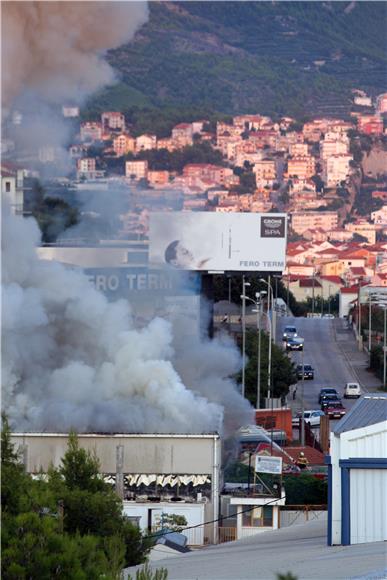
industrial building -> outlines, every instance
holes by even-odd
[[[328,473],[328,545],[346,545],[387,540],[387,395],[369,395],[361,398],[342,420],[337,425],[331,434],[330,456],[327,457]]]
[[[218,543],[218,528],[220,485],[221,442],[219,436],[215,434],[78,434],[79,446],[96,454],[100,462],[101,472],[105,479],[114,485],[118,494],[123,498],[123,512],[143,530],[154,531],[162,524],[163,514],[172,514],[185,516],[188,527],[197,526],[187,533],[189,545],[197,545],[208,543]],[[32,474],[47,473],[49,466],[59,467],[67,448],[68,435],[56,433],[14,433],[11,437],[23,460],[27,472]],[[205,526],[203,522],[211,522]]]

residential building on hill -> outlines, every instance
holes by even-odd
[[[113,149],[117,156],[118,157],[125,155],[130,152],[134,152],[136,144],[135,138],[123,133],[113,139]]]
[[[93,142],[102,140],[103,129],[102,128],[102,124],[98,122],[85,122],[81,123],[80,130],[80,135],[81,141]]]
[[[346,180],[348,176],[350,168],[350,163],[353,159],[351,155],[347,154],[338,154],[336,155],[332,155],[324,159],[323,164],[323,180],[325,184],[329,187],[334,187],[340,185],[341,182]]]
[[[338,213],[335,211],[312,211],[308,212],[296,212],[291,215],[291,221],[292,229],[297,233],[301,235],[307,230],[319,228],[328,231],[336,228],[338,224]]]
[[[148,161],[144,160],[138,160],[134,161],[127,161],[125,164],[125,173],[126,177],[131,179],[138,180],[142,179],[147,178],[148,172]]]
[[[315,158],[309,155],[302,157],[296,157],[292,159],[288,159],[286,176],[289,178],[296,177],[302,179],[308,179],[315,174]]]
[[[124,132],[125,130],[125,117],[122,113],[114,111],[116,112],[103,112],[101,115],[101,123],[104,131],[108,132],[110,130],[118,130]]]
[[[156,135],[148,134],[144,134],[136,138],[136,151],[139,152],[139,151],[155,149],[157,146],[157,139]]]
[[[358,222],[352,223],[347,224],[344,226],[346,231],[352,232],[352,234],[357,234],[367,239],[370,244],[375,244],[376,240],[376,226],[367,222],[364,220],[359,220]]]

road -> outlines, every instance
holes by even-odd
[[[351,580],[373,580],[386,578],[386,555],[384,542],[328,547],[326,543],[326,521],[314,520],[305,524],[295,525],[277,530],[260,533],[252,537],[195,551],[175,557],[163,559],[151,564],[153,569],[164,567],[168,570],[168,580],[258,580],[275,580],[278,573],[286,574],[290,572],[297,578],[304,580],[336,580],[340,579]],[[127,579],[128,570],[134,578],[136,567],[125,571],[123,578]]]
[[[311,364],[315,371],[315,379],[304,381],[304,397],[306,409],[319,409],[318,398],[319,391],[323,387],[335,387],[339,394],[343,393],[345,383],[352,381],[358,382],[336,339],[336,332],[340,332],[341,321],[327,319],[309,318],[279,317],[277,321],[277,342],[281,343],[283,329],[287,325],[296,326],[299,336],[304,338],[304,364]],[[288,354],[296,364],[302,364],[302,352],[293,352]],[[344,406],[348,409],[352,407],[356,400],[343,399]],[[297,395],[301,393],[301,380],[297,388]]]

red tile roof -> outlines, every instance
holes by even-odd
[[[341,278],[340,276],[330,275],[332,276],[326,275],[320,275],[319,278],[326,281],[341,285],[345,283],[344,282]]]
[[[305,278],[307,279],[300,280],[299,285],[300,288],[311,288],[313,287],[318,288],[320,287],[321,289],[321,285],[318,281],[318,280],[311,278]]]
[[[359,290],[359,286],[357,284],[356,286],[346,287],[341,288],[340,292],[343,294],[358,294]]]
[[[307,460],[309,465],[324,465],[324,454],[318,450],[312,447],[308,446],[303,447],[301,446],[291,446],[289,447],[285,447],[282,452],[277,449],[273,449],[271,454],[276,457],[282,457],[284,463],[291,464],[290,456],[295,465],[299,456],[300,452],[303,452]],[[262,455],[266,455],[270,453],[270,444],[259,444],[257,450],[258,454]]]
[[[362,267],[351,267],[350,270],[351,273],[356,276],[363,276],[367,275],[366,270]]]

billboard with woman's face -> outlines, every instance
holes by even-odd
[[[150,240],[149,259],[150,264],[159,266],[163,264],[180,269],[206,271],[252,271],[283,272],[285,265],[287,225],[287,215],[276,213],[269,214],[243,213],[187,212],[164,212],[150,214],[150,227],[149,236]]]

